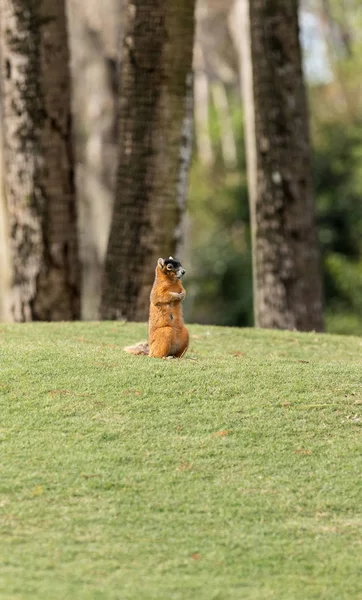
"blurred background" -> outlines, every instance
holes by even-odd
[[[253,326],[253,297],[250,230],[244,136],[244,117],[240,77],[240,52],[235,27],[234,0],[198,0],[196,6],[196,23],[193,59],[194,79],[194,133],[184,240],[180,256],[187,271],[185,317],[187,321],[232,326]],[[322,257],[325,305],[325,327],[327,332],[362,335],[362,6],[359,0],[301,0],[299,9],[304,72],[308,90],[312,147],[312,159],[319,239]],[[89,320],[98,318],[102,273],[107,247],[116,181],[117,157],[117,99],[119,92],[119,51],[125,23],[125,3],[117,0],[68,0],[69,47],[71,60],[73,127],[75,142],[79,243],[82,277],[81,300],[81,318]],[[0,210],[0,249],[1,321],[13,320],[8,301],[11,271],[5,198],[3,194]]]
[[[250,234],[243,132],[243,108],[240,102],[238,74],[238,62],[229,27],[232,2],[198,2],[198,21],[196,43],[203,49],[204,65],[195,64],[196,149],[191,171],[191,183],[188,207],[191,244],[188,249],[188,261],[191,272],[188,288],[192,298],[188,308],[188,319],[200,322],[211,322],[226,325],[249,325],[253,324]],[[325,302],[325,325],[328,332],[362,334],[362,127],[362,6],[358,1],[332,0],[305,0],[300,4],[300,21],[304,68],[309,97],[312,145],[312,155],[319,237],[322,255]]]

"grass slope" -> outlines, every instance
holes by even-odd
[[[185,360],[164,361],[126,355],[121,347],[145,337],[146,326],[118,323],[1,325],[0,329],[0,455],[1,465],[0,488],[0,598],[5,599],[157,600],[298,599],[360,599],[362,595],[362,401],[361,340],[356,338],[192,326],[192,346]]]

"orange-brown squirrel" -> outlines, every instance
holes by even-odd
[[[181,281],[185,271],[180,262],[171,257],[167,259],[159,258],[157,264],[155,272],[155,278],[150,296],[150,307],[148,329],[148,342],[141,342],[133,346],[124,347],[124,350],[134,355],[147,355],[151,357],[163,358],[170,357],[181,358],[187,350],[189,343],[189,334],[184,324],[181,303],[185,297],[186,293]]]

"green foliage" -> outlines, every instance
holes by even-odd
[[[326,302],[327,326],[329,331],[343,333],[362,333],[362,289],[361,285],[362,243],[362,125],[357,119],[341,121],[340,116],[330,115],[326,120],[313,118],[312,125],[314,153],[313,158],[314,179],[316,188],[319,235],[324,267],[324,282]],[[316,89],[314,103],[318,102],[320,98]]]
[[[350,305],[354,308],[357,313],[362,314],[362,263],[353,264],[344,257],[339,255],[335,255],[331,254],[328,258],[327,266],[331,275],[339,289],[341,294]]]
[[[186,308],[186,316],[191,320],[202,323],[210,323],[226,325],[245,325],[251,322],[252,315],[250,234],[246,185],[236,173],[226,174],[225,178],[218,177],[217,173],[207,174],[199,167],[195,166],[192,175],[195,192],[191,226],[192,234],[192,253],[190,263],[190,276],[188,280],[188,294]],[[198,181],[203,181],[203,186],[198,186]]]
[[[351,127],[338,121],[315,124],[313,128],[313,167],[316,190],[319,234],[323,254],[327,255],[332,252],[337,252],[349,258],[356,259],[361,255],[362,244],[362,126],[354,123]]]
[[[362,261],[355,263],[347,259],[344,255],[331,254],[327,257],[326,264],[326,272],[332,282],[336,291],[333,298],[330,302],[330,307],[327,314],[328,329],[337,333],[347,333],[355,335],[362,335]]]
[[[146,325],[113,323],[2,325],[0,389],[1,418],[0,553],[1,566],[0,595],[3,600],[64,600],[117,600],[251,599],[361,598],[362,584],[356,560],[360,550],[362,517],[360,491],[362,395],[359,338],[193,326],[190,353],[180,362],[129,356],[121,348],[145,336]]]

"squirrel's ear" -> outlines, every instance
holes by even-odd
[[[172,256],[171,257],[170,255],[169,260],[174,260]]]
[[[159,258],[158,261],[158,263],[157,263],[159,267],[160,265],[161,269],[164,265],[164,260],[163,258]]]

